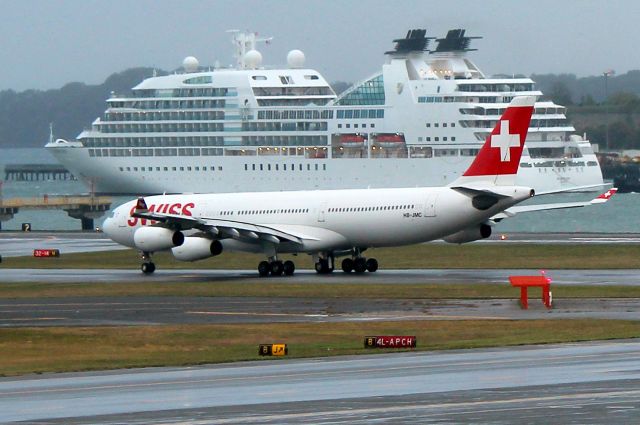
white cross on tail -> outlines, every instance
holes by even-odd
[[[495,135],[491,136],[491,148],[500,147],[500,158],[501,162],[510,162],[510,147],[520,147],[520,138],[519,134],[509,134],[509,120],[501,120],[500,123],[500,133]]]

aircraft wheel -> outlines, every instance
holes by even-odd
[[[316,263],[315,264],[315,269],[317,273],[322,274],[327,274],[332,272],[334,270],[329,268],[329,264],[327,260],[323,259],[321,259]]]
[[[270,264],[266,261],[261,261],[258,266],[258,272],[260,277],[268,277],[271,270]]]
[[[366,261],[366,267],[367,271],[372,272],[376,272],[378,269],[378,263],[376,259],[375,258],[371,258]]]
[[[146,262],[141,264],[141,271],[145,274],[152,274],[155,270],[155,264],[152,262]]]
[[[366,264],[366,260],[360,257],[355,259],[354,264],[354,269],[356,273],[363,273],[367,270]]]
[[[351,273],[353,271],[354,267],[354,261],[350,258],[345,258],[342,262],[342,268],[343,272],[347,273]]]
[[[290,276],[294,274],[295,269],[295,265],[293,261],[288,260],[284,262],[283,267],[284,273],[286,276]]]
[[[272,276],[279,276],[283,274],[284,269],[282,261],[274,261],[270,264],[271,272]]]

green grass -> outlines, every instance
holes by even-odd
[[[190,283],[168,282],[148,282],[140,281],[113,283],[0,283],[0,298],[85,297],[120,296],[194,296],[217,297],[268,297],[322,298],[411,299],[499,299],[519,297],[519,290],[510,286],[505,275],[505,284],[477,284],[459,283],[433,284],[411,283],[385,284],[340,282],[326,283],[297,283],[293,282],[275,283],[267,280],[251,279],[246,280]],[[640,298],[640,286],[557,286],[552,285],[554,299],[571,298]],[[539,298],[539,290],[534,288],[529,291],[530,298]]]
[[[388,334],[417,335],[418,350],[437,350],[565,342],[640,337],[640,321],[594,320],[547,320],[525,321],[500,320],[435,321],[367,323],[325,323],[156,326],[69,328],[20,328],[0,329],[0,375],[14,375],[32,373],[95,370],[136,367],[189,365],[258,359],[258,343],[288,343],[290,357],[311,357],[371,353],[363,348],[364,335]]]
[[[530,244],[504,243],[456,245],[435,243],[393,248],[383,248],[367,250],[365,254],[378,259],[382,269],[428,268],[536,268],[559,269],[631,269],[640,268],[640,244],[604,244],[600,245],[584,244],[580,245],[562,244]],[[72,254],[61,253],[61,258],[12,257],[3,259],[1,267],[12,268],[138,268],[140,263],[138,255],[134,250],[124,250],[94,253]],[[178,262],[167,252],[155,254],[154,260],[159,268],[172,269],[255,269],[258,262],[264,259],[261,255],[238,253],[224,253],[218,257],[191,263]],[[312,268],[311,260],[306,254],[295,257],[283,255],[283,259],[294,259],[299,268]]]

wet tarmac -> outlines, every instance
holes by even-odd
[[[246,423],[273,424],[296,423],[339,423],[358,424],[381,423],[477,423],[504,424],[557,423],[637,423],[640,406],[640,342],[633,340],[438,352],[404,353],[317,359],[270,361],[181,368],[155,368],[102,372],[33,376],[0,379],[0,418],[3,422],[22,421],[33,424],[213,424]]]

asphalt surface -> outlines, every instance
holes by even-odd
[[[480,423],[503,424],[558,423],[637,423],[640,409],[640,342],[634,340],[441,352],[406,353],[318,359],[270,361],[183,368],[155,368],[104,372],[33,376],[0,379],[0,418],[3,422],[24,421],[34,424],[141,424],[152,423],[175,424],[218,424],[241,423],[277,424],[290,423],[341,423],[358,424],[381,423]]]
[[[374,273],[348,274],[338,271],[328,275],[320,275],[311,270],[297,270],[293,277],[280,277],[258,278],[256,270],[200,270],[196,269],[180,270],[157,269],[153,275],[144,275],[137,269],[15,269],[1,268],[0,282],[20,282],[81,283],[90,282],[97,283],[174,282],[208,282],[212,284],[219,282],[270,282],[323,283],[382,284],[409,283],[507,283],[510,275],[540,275],[540,269],[402,269],[397,270],[381,269]],[[561,270],[547,269],[545,274],[552,279],[552,285],[616,285],[635,286],[640,285],[639,275],[637,269],[593,270],[565,269]]]
[[[59,249],[61,253],[95,252],[113,250],[126,248],[113,242],[100,232],[16,232],[0,231],[0,255],[4,257],[27,256],[32,255],[34,249]],[[615,243],[634,244],[640,243],[640,234],[581,233],[515,233],[511,234],[504,234],[504,240],[501,234],[494,234],[490,238],[474,243],[516,243],[589,244]],[[434,243],[445,243],[440,241]]]
[[[115,326],[185,324],[274,323],[310,322],[315,323],[391,321],[410,320],[461,320],[556,319],[587,318],[640,320],[640,299],[564,299],[556,301],[551,311],[544,307],[537,291],[530,297],[528,310],[522,310],[518,304],[519,291],[514,289],[513,299],[471,300],[387,299],[284,298],[230,297],[191,297],[153,296],[59,298],[15,299],[4,299],[0,301],[0,327],[47,326]]]

